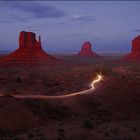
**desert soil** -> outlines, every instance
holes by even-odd
[[[4,94],[6,96],[0,97],[0,140],[139,140],[140,138],[140,62],[125,62],[119,61],[121,56],[107,56],[98,59],[88,58],[83,58],[72,55],[57,55],[58,58],[65,60],[65,64],[63,63],[52,65],[46,65],[30,67],[0,67],[0,94]],[[47,100],[19,99],[12,97],[12,94],[21,94],[26,95],[30,94],[35,95],[41,94],[42,95],[51,95],[49,96],[67,94],[78,91],[81,91],[89,88],[91,82],[99,72],[103,75],[103,81],[102,81],[96,85],[96,90],[92,93],[63,99]]]

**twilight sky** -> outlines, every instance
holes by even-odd
[[[84,41],[89,40],[92,44],[93,49],[97,52],[129,52],[131,45],[131,41],[135,36],[140,35],[140,1],[77,1],[18,1],[9,1],[5,2],[0,0],[0,50],[15,50],[18,46],[18,40],[19,32],[24,30],[34,32],[42,37],[42,41],[43,49],[49,52],[55,51],[58,52],[71,52],[78,51]]]

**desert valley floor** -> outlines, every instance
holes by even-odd
[[[126,62],[120,61],[121,55],[110,55],[95,59],[63,54],[54,56],[62,60],[62,62],[54,64],[49,64],[36,66],[0,67],[0,94],[4,94],[4,96],[0,97],[0,140],[139,140],[140,138],[140,62]],[[88,89],[92,80],[93,80],[99,72],[103,75],[103,79],[100,83],[96,84],[96,88],[95,91],[89,94],[76,96],[68,98],[60,99],[37,100],[33,99],[20,99],[12,97],[12,94],[29,95],[48,95],[50,96],[67,94]]]

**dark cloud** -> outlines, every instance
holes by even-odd
[[[21,16],[13,14],[11,14],[6,17],[4,18],[6,19],[1,18],[0,21],[0,23],[7,23],[11,24],[17,22],[25,22],[29,20],[31,18],[27,16]]]
[[[40,29],[36,26],[35,26],[30,25],[26,27],[27,30],[34,31],[40,31]]]
[[[93,17],[93,16],[86,15],[82,16],[78,15],[76,15],[71,19],[73,20],[82,22],[86,23],[84,22],[95,22],[96,21]]]
[[[65,12],[52,6],[39,4],[40,3],[35,2],[27,1],[29,2],[25,1],[27,2],[14,2],[16,1],[12,2],[8,1],[9,2],[1,2],[1,7],[3,4],[3,6],[8,8],[13,9],[27,13],[29,13],[33,16],[31,17],[38,18],[43,18],[50,17],[48,18],[63,17],[65,14]]]
[[[131,31],[136,32],[140,32],[140,29],[134,29]]]
[[[5,20],[0,20],[0,23],[9,23],[9,24],[13,23],[13,20],[3,19]]]
[[[25,16],[13,15],[11,19],[14,21],[25,22],[29,20],[30,18],[30,16]]]

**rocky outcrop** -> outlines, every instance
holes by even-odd
[[[140,52],[140,36],[138,36],[133,40],[132,41],[132,53],[135,52],[133,53],[137,52]]]
[[[20,32],[19,41],[19,48],[34,48],[32,47],[37,48],[38,48],[42,50],[41,41],[41,36],[39,36],[39,41],[36,40],[36,36],[35,33],[31,32],[27,32],[24,31]]]
[[[44,51],[43,51],[41,43],[41,36],[39,36],[39,40],[36,39],[36,37],[35,33],[31,32],[29,32],[21,31],[19,37],[19,48],[15,50],[15,51],[8,55],[4,57],[3,58],[0,62],[0,64],[9,65],[26,65],[43,64],[47,62],[52,62],[56,60],[55,58],[49,55]]]
[[[137,36],[136,38],[132,40],[132,46],[131,53],[130,53],[123,57],[123,60],[129,61],[133,61],[134,60],[135,61],[140,60],[140,36]]]
[[[101,57],[99,55],[92,51],[91,44],[91,43],[87,41],[88,42],[84,42],[83,47],[82,45],[81,50],[81,51],[77,54],[81,56],[92,57]]]

